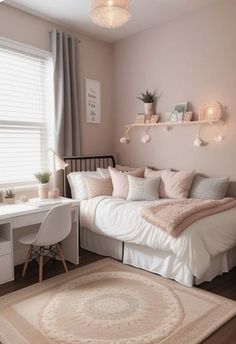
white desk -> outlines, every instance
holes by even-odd
[[[19,228],[27,227],[31,225],[40,224],[43,220],[46,214],[55,204],[43,206],[39,207],[30,202],[22,203],[10,205],[1,204],[0,207],[0,284],[5,283],[14,279],[14,259],[13,240],[14,232]],[[79,219],[79,202],[70,199],[60,198],[61,202],[65,204],[71,203],[72,207],[72,227],[70,235],[62,242],[62,245],[66,260],[75,264],[79,264],[79,227],[78,223]]]

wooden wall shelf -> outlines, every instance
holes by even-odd
[[[211,125],[216,124],[220,122],[219,120],[202,120],[198,121],[182,122],[168,122],[150,123],[135,123],[126,125],[124,126],[128,129],[135,128],[140,128],[138,127],[145,128],[169,128],[179,126],[184,126],[203,125]]]

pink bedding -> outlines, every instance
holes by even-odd
[[[152,224],[166,232],[172,236],[175,237],[179,236],[186,228],[195,222],[204,217],[222,212],[230,209],[236,207],[236,199],[232,198],[225,198],[221,200],[210,200],[194,199],[172,200],[168,200],[150,207],[145,207],[141,209],[141,214],[144,219],[148,222]]]

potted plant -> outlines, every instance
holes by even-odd
[[[154,93],[148,92],[150,91],[146,90],[146,93],[141,93],[141,97],[137,97],[137,99],[141,100],[144,104],[145,110],[145,114],[148,115],[152,111],[153,105],[153,103],[159,98],[155,95],[155,91]]]
[[[38,187],[38,191],[39,197],[40,199],[44,199],[48,198],[49,187],[49,183],[51,176],[51,172],[49,171],[43,171],[35,174],[35,178],[39,181]]]
[[[5,203],[10,204],[14,204],[15,202],[15,194],[13,189],[8,189],[4,191],[4,197]]]

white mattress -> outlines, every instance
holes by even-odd
[[[152,205],[154,202],[140,201],[136,202],[117,199],[110,197],[98,197],[85,201],[81,201],[81,225],[97,233],[122,241],[145,246],[151,248],[173,253],[176,257],[188,267],[194,276],[200,279],[210,265],[211,258],[236,246],[236,209],[232,209],[224,212],[209,216],[198,221],[187,228],[178,238],[174,238],[158,228],[150,224],[143,219],[140,214],[140,209],[144,206]]]

